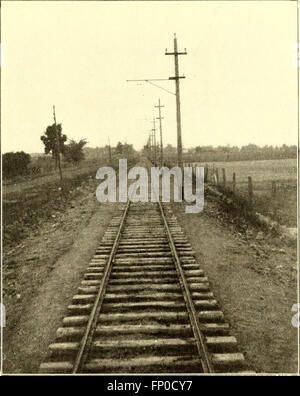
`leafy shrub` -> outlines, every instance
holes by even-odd
[[[28,165],[30,164],[31,160],[31,159],[30,155],[22,151],[20,152],[13,152],[5,153],[2,158],[3,174],[4,178],[11,178],[19,175],[23,175],[27,173],[28,171]]]

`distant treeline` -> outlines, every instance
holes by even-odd
[[[119,142],[115,147],[108,147],[110,146],[90,148],[92,147],[84,147],[86,143],[85,139],[81,139],[78,143],[72,139],[65,145],[62,151],[61,149],[62,157],[61,168],[67,168],[71,166],[77,165],[82,161],[86,163],[97,160],[106,160],[122,158],[130,159],[131,161],[137,157],[137,152],[134,150],[133,145]],[[22,152],[10,152],[2,155],[2,174],[4,179],[9,179],[40,174],[47,174],[56,170],[57,166],[57,153],[54,149],[54,156],[49,149],[46,154],[40,154],[36,153],[32,155]],[[55,148],[54,143],[51,147]],[[47,129],[51,131],[50,127]]]
[[[114,156],[123,155],[125,159],[126,158],[136,155],[136,152],[132,144],[130,144],[118,142],[116,146],[115,147],[106,145],[105,147],[95,147],[97,148],[88,147],[84,148],[84,150],[85,158],[89,159],[106,158],[110,159],[110,156]]]
[[[183,156],[184,161],[189,162],[195,161],[198,162],[236,161],[249,160],[267,160],[297,158],[297,145],[267,146],[260,147],[254,144],[249,144],[241,147],[233,146],[220,146],[216,147],[210,146],[198,146],[184,151]],[[177,154],[177,149],[168,144],[164,151],[166,158],[175,159]]]

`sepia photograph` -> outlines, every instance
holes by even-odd
[[[299,4],[297,0],[124,1],[46,0],[19,1],[1,0],[1,293],[0,314],[1,336],[1,375],[8,376],[101,376],[103,390],[133,393],[168,391],[195,391],[198,378],[205,376],[299,376],[299,323],[300,319],[298,241],[299,61]]]

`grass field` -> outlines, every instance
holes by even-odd
[[[63,169],[63,199],[62,199],[60,179],[58,171],[29,177],[21,177],[17,180],[6,180],[3,184],[3,239],[4,247],[18,243],[22,239],[29,233],[36,230],[43,220],[56,216],[56,212],[62,212],[72,205],[72,200],[83,192],[81,190],[85,185],[94,183],[97,171],[99,167],[110,165],[116,169],[118,166],[118,158],[113,158],[111,163],[108,164],[107,158],[98,158],[100,159],[82,161],[79,166],[70,167]],[[128,159],[128,166],[131,167],[138,158],[131,155]]]
[[[77,167],[71,167],[63,170],[63,182],[64,198],[62,201],[60,183],[58,172],[35,176],[28,178],[21,179],[17,182],[8,180],[3,185],[3,237],[4,249],[9,245],[17,243],[30,232],[37,229],[43,220],[55,215],[56,212],[63,211],[72,204],[72,199],[76,196],[81,193],[80,189],[83,184],[94,181],[97,169],[101,166],[105,165],[105,159],[97,161],[84,161]]]
[[[232,190],[233,184],[233,174],[235,171],[236,177],[236,194],[246,198],[248,197],[248,176],[251,176],[253,185],[253,202],[254,210],[268,216],[277,221],[281,224],[292,227],[296,227],[297,223],[297,159],[284,159],[282,160],[235,161],[233,162],[218,162],[206,164],[204,163],[194,163],[194,165],[203,166],[207,165],[209,169],[209,181],[214,183],[213,173],[218,168],[219,184],[223,184],[223,169],[225,169],[226,179],[226,187]],[[274,195],[272,191],[272,181],[275,181],[276,190]]]

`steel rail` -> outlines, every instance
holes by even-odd
[[[174,243],[172,235],[164,213],[161,203],[159,198],[158,203],[160,211],[162,217],[169,242],[172,253],[174,259],[177,272],[179,276],[179,280],[182,290],[193,332],[195,338],[198,351],[204,373],[213,373],[214,371],[206,345],[205,338],[202,333],[199,322],[197,312],[195,308],[189,288],[180,260],[178,256],[176,247]]]
[[[96,327],[99,314],[101,310],[102,305],[106,290],[107,285],[111,272],[112,268],[112,264],[119,242],[121,234],[128,211],[130,204],[130,200],[128,199],[118,230],[110,255],[108,259],[95,301],[91,312],[89,318],[85,332],[82,339],[80,343],[79,349],[73,366],[72,373],[74,374],[82,371],[91,346],[94,332]]]

